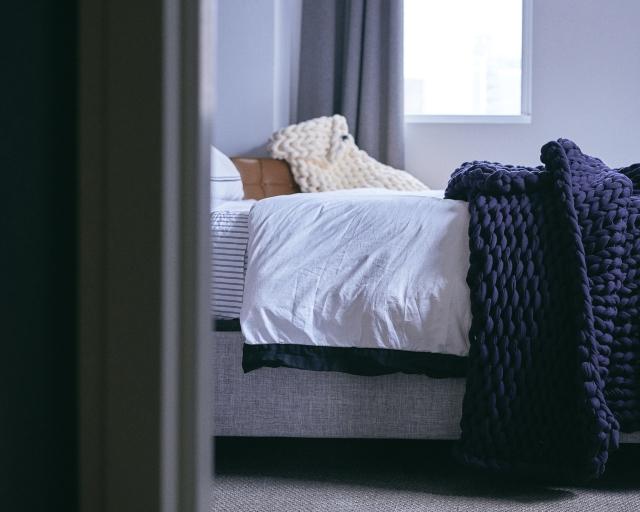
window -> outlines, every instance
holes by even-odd
[[[405,0],[404,29],[404,63],[405,115],[408,122],[530,122],[530,29],[530,0]]]

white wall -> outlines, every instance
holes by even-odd
[[[464,161],[479,159],[534,165],[539,164],[539,148],[547,141],[561,137],[574,139],[585,151],[601,157],[614,167],[640,160],[640,148],[637,125],[640,115],[640,31],[636,28],[640,15],[640,0],[533,0],[533,122],[528,125],[499,125],[409,124],[406,128],[406,168],[433,187],[443,187],[452,171]],[[299,52],[300,10],[301,0],[219,0],[219,26],[218,112],[214,142],[226,153],[232,155],[264,155],[266,142],[273,131],[293,121],[296,97],[297,59]]]
[[[561,137],[573,139],[584,151],[600,157],[611,166],[621,166],[640,160],[640,31],[637,24],[640,19],[640,0],[533,0],[533,122],[529,125],[485,125],[407,124],[406,129],[406,167],[431,186],[444,187],[450,174],[461,162],[478,159],[533,165],[539,165],[539,148],[547,141]]]
[[[218,0],[217,89],[217,112],[214,133],[214,144],[226,154],[232,156],[266,156],[266,144],[273,131],[289,124],[295,117],[295,105],[299,49],[301,0]]]

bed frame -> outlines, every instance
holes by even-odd
[[[419,375],[396,374],[368,377],[330,372],[316,372],[285,368],[264,368],[244,374],[241,366],[243,338],[241,332],[214,332],[213,339],[212,364],[214,368],[213,423],[215,436],[290,437],[378,438],[413,439],[458,439],[460,432],[460,422],[465,384],[463,379],[435,379]],[[300,192],[285,161],[263,158],[238,158],[233,160],[241,174],[247,199],[261,199],[272,196]],[[622,435],[621,441],[640,443],[640,432]]]

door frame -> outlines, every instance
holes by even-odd
[[[79,4],[79,180],[78,185],[79,291],[79,506],[82,511],[117,512],[148,510],[168,512],[199,512],[207,510],[212,472],[209,347],[211,325],[207,317],[209,244],[208,233],[209,183],[207,178],[213,118],[213,45],[215,34],[216,2],[212,0],[140,0],[88,0]]]

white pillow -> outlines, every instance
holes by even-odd
[[[222,212],[246,212],[250,211],[252,207],[257,201],[254,199],[247,199],[243,200],[237,201],[224,202],[220,204],[215,207],[215,211]]]
[[[242,200],[244,196],[243,186],[239,172],[231,160],[214,146],[211,146],[211,167],[210,176],[211,198],[211,210],[224,202]]]

